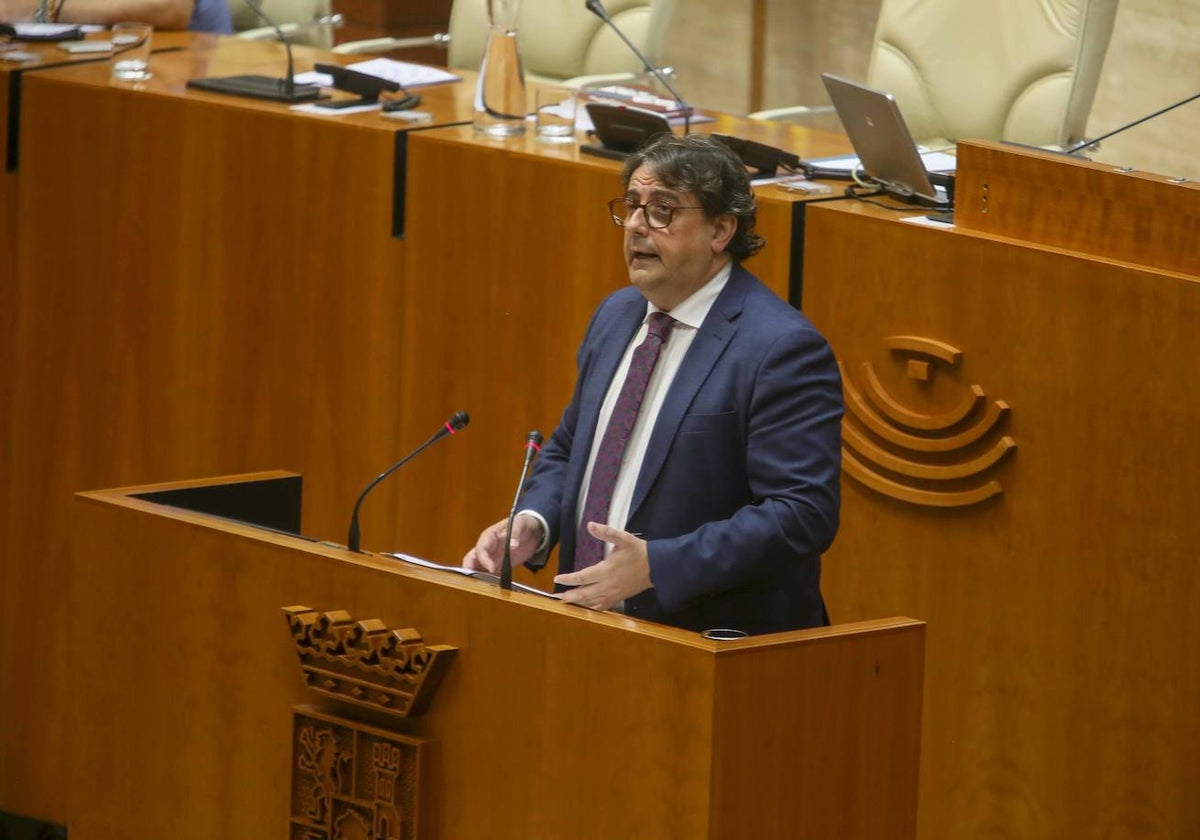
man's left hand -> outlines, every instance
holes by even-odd
[[[652,582],[646,541],[624,531],[594,522],[588,522],[588,530],[593,537],[613,544],[613,549],[603,561],[584,570],[558,575],[554,578],[554,583],[575,588],[563,592],[560,597],[562,601],[602,611],[610,609],[616,604],[653,586]]]

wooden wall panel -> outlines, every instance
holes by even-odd
[[[22,723],[3,727],[1,751],[21,765],[3,774],[2,799],[18,812],[61,817],[63,758],[69,751],[60,726],[73,657],[62,634],[46,633],[35,656],[21,628],[61,626],[69,493],[84,487],[277,467],[301,469],[308,476],[306,530],[341,539],[354,497],[366,481],[395,457],[402,243],[391,236],[394,134],[287,114],[283,109],[210,102],[136,91],[30,73],[25,80],[15,321],[13,332],[14,372],[5,464],[3,669],[11,689],[1,693],[0,719]]]
[[[932,416],[958,405],[972,384],[1011,409],[997,430],[1017,444],[1011,455],[979,478],[1000,482],[1002,494],[966,508],[933,508],[889,498],[845,474],[842,529],[824,564],[824,587],[835,622],[898,611],[923,616],[929,624],[919,823],[922,838],[981,836],[1037,838],[1121,836],[1179,838],[1200,832],[1200,807],[1192,794],[1200,780],[1193,757],[1200,747],[1200,678],[1191,663],[1200,659],[1200,637],[1193,616],[1200,585],[1195,562],[1200,491],[1190,465],[1200,460],[1200,393],[1190,385],[1200,376],[1191,336],[1200,317],[1200,281],[1195,277],[1151,270],[957,230],[935,230],[902,222],[871,209],[843,203],[809,208],[805,309],[829,338],[852,383],[862,386],[863,363],[871,363],[887,393],[914,412]],[[926,381],[909,376],[909,354],[887,349],[883,339],[899,335],[936,339],[962,351],[958,365],[933,364]],[[922,463],[939,460],[908,451],[900,454]]]

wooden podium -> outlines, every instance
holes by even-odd
[[[502,591],[489,583],[291,536],[287,506],[299,507],[298,477],[280,472],[79,494],[74,509],[72,567],[62,584],[70,589],[70,635],[75,674],[71,721],[70,836],[75,840],[135,838],[287,837],[291,791],[293,707],[309,702],[349,719],[359,713],[306,690],[282,607],[302,605],[415,630],[426,644],[458,648],[427,713],[385,724],[367,711],[367,722],[431,744],[430,773],[421,780],[430,807],[415,838],[791,838],[795,837],[912,838],[915,834],[924,639],[924,623],[900,618],[718,642],[690,632],[564,605],[552,598]],[[231,518],[244,503],[265,500],[271,530]],[[223,516],[186,510],[197,494]],[[245,518],[262,522],[263,512],[246,509]]]

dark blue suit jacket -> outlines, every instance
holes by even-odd
[[[758,633],[818,626],[827,622],[819,587],[821,553],[831,544],[837,529],[840,498],[840,424],[843,408],[840,376],[830,347],[809,321],[735,262],[731,275],[694,339],[655,422],[625,528],[646,538],[654,587],[626,601],[627,614],[695,630],[723,627]],[[579,373],[572,401],[543,450],[524,493],[521,507],[537,510],[550,525],[550,544],[560,543],[560,572],[573,570],[578,500],[601,405],[624,351],[645,317],[646,301],[632,285],[608,296],[594,315],[577,356]]]

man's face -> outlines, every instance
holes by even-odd
[[[730,259],[725,249],[737,226],[734,217],[725,213],[711,220],[701,209],[679,209],[666,228],[657,229],[649,227],[644,210],[634,213],[627,221],[624,230],[624,250],[631,283],[638,287],[644,296],[661,309],[668,311],[707,283]],[[678,208],[697,208],[701,202],[689,192],[678,192],[666,186],[647,165],[643,165],[632,173],[625,197],[634,203],[662,202]]]

